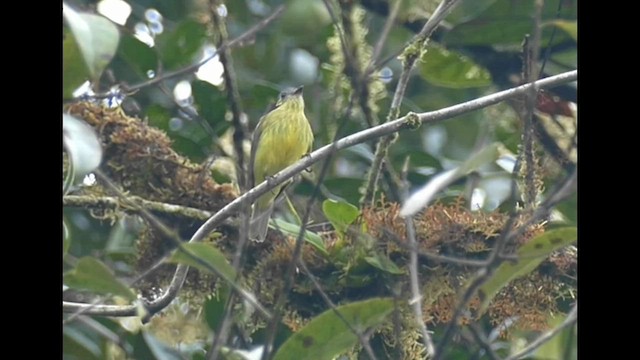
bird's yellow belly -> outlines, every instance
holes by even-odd
[[[264,137],[265,141],[261,145],[260,151],[256,155],[256,164],[260,164],[260,168],[256,169],[256,185],[264,180],[266,176],[271,176],[299,160],[307,151],[309,147],[309,143],[300,138],[300,132],[289,132],[297,135],[291,136],[282,132],[273,136]]]

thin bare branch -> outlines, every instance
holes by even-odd
[[[165,74],[132,86],[120,86],[125,93],[132,93],[146,87],[151,86],[160,82],[194,72],[203,65],[217,56],[222,51],[240,45],[254,36],[258,32],[264,29],[282,14],[285,9],[285,5],[280,5],[273,13],[239,36],[218,48],[212,55],[195,64],[186,67],[177,71],[165,73]],[[96,99],[107,98],[113,96],[113,92],[110,91],[105,93],[97,94],[90,97]]]
[[[406,45],[403,51],[403,69],[396,87],[393,98],[387,117],[387,123],[399,115],[400,106],[405,93],[412,70],[417,60],[420,58],[429,38],[433,32],[450,11],[460,0],[443,0],[436,9],[421,31]],[[387,158],[388,147],[395,141],[395,136],[385,136],[377,142],[373,161],[368,173],[367,180],[364,193],[360,201],[361,208],[362,207],[373,203],[382,166],[383,159]]]
[[[335,27],[335,31],[337,31],[339,36],[342,50],[345,57],[345,63],[351,63],[352,61],[350,52],[347,50],[348,46],[347,41],[345,37],[343,29],[340,25],[340,23],[330,2],[330,0],[323,0],[325,7],[330,15],[330,16]]]
[[[276,300],[274,313],[274,317],[268,327],[268,336],[264,346],[264,351],[262,356],[262,360],[267,360],[272,350],[285,301],[287,296],[291,290],[295,281],[294,272],[299,261],[302,248],[303,238],[314,201],[321,189],[321,185],[328,170],[332,155],[338,150],[336,146],[336,140],[346,125],[354,104],[353,96],[346,109],[344,118],[336,132],[332,143],[328,148],[328,152],[319,174],[317,181],[310,198],[307,202],[307,204],[296,241],[291,261],[288,265],[285,276],[283,289]]]
[[[321,296],[326,304],[330,307],[339,319],[348,327],[351,332],[357,336],[364,349],[371,360],[377,359],[370,345],[368,340],[365,335],[351,325],[338,310],[336,305],[329,297],[323,289],[321,285],[313,274],[308,268],[303,260],[299,259],[298,263],[303,271],[309,278],[312,282],[314,286]]]
[[[457,4],[460,0],[443,0],[439,5],[420,31],[412,40],[410,43],[414,44],[418,44],[427,40],[428,40],[441,22]],[[381,67],[404,52],[406,50],[406,46],[393,53],[383,60],[376,63],[375,66],[370,67],[370,71],[372,72]]]
[[[550,340],[564,329],[577,323],[577,303],[569,313],[563,323],[551,330],[546,332],[539,337],[519,352],[505,359],[506,360],[515,360],[520,359],[527,356],[532,352]]]
[[[489,340],[483,332],[478,324],[470,324],[468,327],[475,341],[485,352],[488,357],[492,360],[501,360],[501,357],[497,354],[495,352],[491,346],[491,344]]]
[[[410,258],[409,268],[410,276],[410,283],[412,298],[409,303],[412,308],[413,309],[416,323],[421,333],[428,358],[433,357],[435,349],[433,341],[426,327],[422,310],[422,292],[419,284],[418,271],[418,256],[416,251],[410,251]],[[417,245],[415,230],[412,217],[406,217],[405,221],[407,236],[410,246],[416,249]]]
[[[225,18],[219,15],[218,11],[219,1],[215,0],[210,1],[213,24],[216,28],[216,32],[220,37],[217,46],[220,50],[218,52],[220,56],[219,58],[224,68],[223,76],[227,94],[228,104],[230,104],[232,116],[232,124],[234,128],[233,138],[234,148],[236,153],[238,174],[238,182],[243,190],[247,185],[245,171],[244,149],[243,144],[248,132],[247,122],[243,121],[244,113],[241,98],[239,93],[236,74],[230,47],[224,45],[228,44],[228,35]]]
[[[455,310],[451,320],[447,326],[437,346],[434,360],[440,359],[444,356],[443,351],[453,336],[458,326],[458,321],[467,307],[469,303],[480,287],[491,278],[498,266],[503,262],[505,257],[503,253],[505,245],[513,239],[521,234],[532,224],[547,216],[556,203],[570,195],[571,189],[576,190],[572,185],[576,182],[576,171],[568,176],[552,193],[529,217],[525,222],[516,227],[515,226],[516,219],[514,211],[503,228],[500,235],[496,241],[494,248],[489,256],[487,265],[477,271],[475,276],[463,294]],[[512,190],[516,187],[512,185]]]
[[[467,112],[483,108],[526,93],[530,87],[535,85],[541,88],[551,87],[577,80],[578,71],[574,70],[544,79],[531,84],[527,84],[435,111],[418,114],[413,113],[395,120],[345,137],[321,148],[275,175],[270,179],[260,184],[228,204],[205,222],[191,238],[189,242],[197,242],[203,239],[226,219],[240,210],[245,205],[252,202],[260,196],[275,187],[319,161],[327,157],[335,151],[350,147],[360,143],[406,129],[414,129],[422,123],[433,123],[451,118]],[[75,304],[65,302],[62,309],[66,312],[73,312],[81,308],[86,310],[86,315],[117,316],[136,316],[136,305],[105,305]],[[166,307],[180,290],[187,273],[188,267],[180,264],[177,268],[170,286],[154,305],[160,308]]]
[[[395,0],[393,7],[385,22],[383,29],[375,46],[369,63],[365,72],[365,77],[372,73],[373,68],[376,61],[379,57],[383,47],[385,43],[389,33],[396,19],[401,5],[404,0]]]
[[[470,101],[447,108],[431,112],[402,117],[394,121],[350,135],[319,149],[260,184],[228,204],[203,224],[192,237],[190,242],[200,241],[212,231],[224,220],[239,210],[244,204],[253,202],[258,197],[309,167],[320,160],[327,157],[335,151],[408,128],[415,128],[420,122],[438,122],[471,111],[486,107],[515,96],[524,94],[531,86],[536,85],[540,87],[549,87],[577,80],[577,70],[536,81],[534,84],[527,84]],[[186,267],[180,265],[175,273],[170,290],[178,291],[186,274]],[[418,124],[412,122],[415,116],[419,119]]]
[[[224,274],[190,251],[184,248],[183,244],[178,235],[170,229],[169,229],[153,215],[144,209],[140,209],[140,214],[151,224],[161,231],[168,239],[172,240],[177,249],[174,251],[180,251],[199,264],[226,281],[236,293],[240,295],[260,312],[265,318],[270,319],[272,315],[267,309],[258,302],[256,297],[252,294],[238,285],[235,279],[230,279]],[[177,295],[183,284],[187,274],[189,267],[185,265],[178,265],[173,279],[166,292],[156,299],[149,302],[143,299],[144,307],[146,311],[142,318],[143,323],[148,322],[155,314],[163,309],[170,304]],[[79,311],[72,316],[77,316],[83,314],[91,315],[114,316],[135,316],[139,313],[137,305],[127,305],[122,307],[115,305],[81,304],[67,303],[67,307],[63,303],[63,311],[70,312],[73,308]],[[104,182],[107,187],[121,195],[123,194],[111,180],[99,170],[94,173]],[[171,255],[168,254],[160,260],[161,262]],[[99,306],[95,314],[93,310]],[[122,315],[125,310],[127,315]],[[178,280],[175,276],[179,276]]]
[[[524,185],[523,198],[525,209],[535,208],[539,191],[539,187],[536,183],[537,164],[534,153],[535,129],[533,119],[538,92],[537,88],[533,87],[524,95],[525,101],[525,105],[521,115],[523,122],[522,149],[520,159],[523,163],[524,167],[523,182]],[[541,24],[542,0],[536,0],[534,16],[533,37],[526,36],[523,45],[523,78],[525,82],[534,82],[538,77],[538,68],[537,63],[539,55],[540,40],[541,34]]]

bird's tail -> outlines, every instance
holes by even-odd
[[[260,209],[257,202],[254,206],[249,226],[249,239],[259,242],[263,242],[266,238],[268,227],[268,223],[270,219],[274,206],[274,202],[271,202],[266,208]]]
[[[290,180],[261,196],[253,205],[252,213],[249,226],[249,232],[248,236],[250,240],[261,242],[265,240],[267,233],[269,220],[275,206],[283,197],[281,196],[286,188],[291,184]]]

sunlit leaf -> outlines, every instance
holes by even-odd
[[[501,264],[495,272],[492,278],[483,285],[479,290],[479,294],[482,301],[480,313],[484,312],[493,298],[501,289],[512,281],[528,274],[534,270],[549,254],[570,244],[577,240],[577,229],[574,227],[565,227],[563,228],[553,229],[535,237],[521,247],[517,252],[518,259],[515,263],[508,261]]]
[[[284,233],[294,237],[297,237],[300,231],[300,226],[288,222],[279,218],[275,218],[270,221],[275,225],[272,227]],[[325,255],[328,255],[324,242],[321,237],[317,234],[308,230],[305,230],[304,240],[313,246],[318,250]]]
[[[578,32],[577,21],[555,20],[548,23],[550,25],[556,26],[565,32],[575,40],[577,41],[578,37]]]
[[[104,264],[98,260],[92,257],[84,257],[79,260],[75,267],[64,275],[64,283],[71,288],[91,291],[102,294],[107,294],[118,295],[126,298],[132,300],[136,298],[136,294],[128,287],[117,279],[111,270]]]
[[[216,274],[211,268],[215,269],[227,279],[225,280],[234,281],[236,277],[236,272],[226,258],[223,253],[213,246],[205,243],[188,243],[182,245],[184,250],[186,250],[208,265],[203,264],[179,249],[175,251],[173,255],[169,258],[168,262],[178,263],[191,266],[203,271]]]
[[[63,79],[63,99],[72,99],[74,91],[90,78],[90,74],[86,64],[83,58],[77,43],[73,35],[66,28],[63,37],[63,67],[62,71]]]
[[[323,212],[336,230],[343,233],[348,227],[359,215],[359,211],[357,207],[344,201],[339,201],[328,199],[323,202],[322,206]]]
[[[302,359],[329,360],[349,349],[358,342],[358,338],[338,315],[333,310],[329,309],[311,320],[307,325],[293,335],[282,345],[274,356],[274,360]],[[382,324],[393,309],[393,300],[384,298],[377,298],[353,303],[335,308],[349,324],[360,333]]]
[[[98,80],[102,73],[113,57],[118,47],[119,39],[119,33],[117,27],[110,21],[104,17],[92,14],[77,12],[63,3],[63,16],[77,44],[79,50],[82,55],[92,80]]]
[[[427,51],[421,60],[420,67],[420,73],[423,78],[434,85],[458,89],[465,88],[483,87],[491,84],[491,76],[488,70],[475,63],[469,58],[457,52],[448,50],[440,46],[435,43],[431,43]]]

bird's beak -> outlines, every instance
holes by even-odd
[[[293,93],[295,95],[301,95],[303,92],[303,87],[305,86],[301,86],[297,88],[296,88]]]

